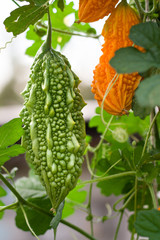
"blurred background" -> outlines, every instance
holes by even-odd
[[[18,116],[23,104],[23,99],[20,94],[23,90],[29,78],[30,68],[34,59],[24,54],[26,50],[32,43],[32,41],[26,40],[26,32],[21,34],[15,38],[13,38],[12,34],[6,32],[3,22],[10,14],[10,12],[16,8],[15,4],[10,0],[5,0],[0,10],[0,72],[0,125],[1,125]],[[80,85],[81,92],[87,104],[83,110],[87,128],[87,134],[94,136],[93,146],[99,141],[99,135],[97,134],[95,129],[88,129],[88,121],[94,114],[97,104],[91,91],[91,85],[93,77],[93,70],[98,63],[101,52],[101,46],[103,42],[103,39],[97,40],[90,38],[86,38],[73,36],[63,49],[62,53],[68,58],[73,70],[79,77],[82,81]],[[16,228],[14,220],[15,214],[13,211],[6,211],[4,218],[0,222],[0,240],[30,240],[35,239],[30,233],[21,231],[22,230]],[[112,205],[114,202],[114,196],[107,198],[102,196],[99,189],[94,186],[93,193],[93,214],[100,216],[109,213],[105,205],[108,204]],[[95,222],[95,236],[98,236],[98,240],[113,240],[118,218],[99,224]],[[14,158],[7,162],[6,166],[9,170],[16,166],[18,167],[17,178],[28,175],[28,166],[25,161],[24,156],[19,156],[21,157]],[[85,240],[83,236],[61,224],[58,229],[57,239],[59,240],[63,239],[68,240],[76,239]],[[76,214],[68,218],[67,220],[78,225],[80,227],[89,232],[90,224],[85,221],[86,215],[80,211],[77,210]],[[118,240],[125,240],[129,239],[129,234],[127,228],[126,220],[125,217],[123,227],[121,227]],[[90,25],[97,29],[97,34],[100,34],[105,20],[104,19]],[[49,240],[53,239],[53,231],[48,231],[44,236],[40,236],[40,240]],[[82,179],[87,179],[89,175],[85,162],[84,164],[83,169]],[[10,193],[8,196],[1,199],[7,204],[12,203],[12,197]],[[4,49],[6,42],[12,40],[12,42],[7,44],[6,48]],[[78,8],[78,1],[74,1],[77,8]]]

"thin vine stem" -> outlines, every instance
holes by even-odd
[[[120,215],[118,223],[115,234],[114,239],[115,240],[117,240],[118,235],[121,224],[124,213],[124,210],[122,210]]]
[[[0,173],[0,178],[3,182],[12,192],[17,198],[20,202],[25,204],[26,200],[24,200],[14,187],[13,187],[7,179]]]
[[[129,176],[134,175],[132,176],[136,175],[136,172],[134,171],[127,171],[129,172],[120,173],[104,177],[95,179],[94,180],[90,180],[84,181],[80,183],[77,184],[77,186],[87,184],[98,182],[103,181],[109,180],[121,177]]]
[[[148,187],[152,198],[153,206],[155,209],[158,209],[157,199],[156,198],[153,186],[152,184],[148,184]]]
[[[19,7],[21,6],[14,0],[11,1],[14,3]]]
[[[53,214],[49,212],[44,209],[43,209],[36,205],[28,201],[27,201],[21,197],[21,196],[13,186],[4,178],[2,174],[0,174],[0,178],[3,182],[11,191],[17,198],[22,205],[25,205],[31,207],[31,208],[36,210],[50,217],[51,217],[51,219],[53,218]],[[91,240],[97,240],[89,234],[73,224],[68,222],[68,221],[61,219],[60,222],[65,225],[73,229],[81,234],[87,238]]]
[[[95,152],[99,149],[105,138],[105,136],[113,119],[115,117],[112,115],[108,123],[107,124],[106,128],[104,132],[101,137],[101,139],[96,147],[94,148],[89,145],[88,146],[88,150],[91,152]]]
[[[134,205],[134,223],[136,221],[137,211],[137,190],[138,180],[136,175],[135,180],[135,190]],[[133,227],[131,238],[131,240],[134,240],[135,228]]]
[[[87,209],[88,209],[88,214],[91,219],[90,220],[91,234],[91,236],[94,236],[93,219],[92,210],[92,206],[91,201],[92,203],[92,197],[93,183],[91,183],[89,189],[89,197]],[[95,179],[94,178],[93,174],[91,177],[91,180]]]
[[[72,32],[66,31],[68,30],[63,30],[52,27],[52,31],[57,32],[62,34],[75,36],[82,37],[91,38],[98,39],[102,36],[100,34],[98,35],[93,35],[87,34],[89,35],[85,34],[85,35],[78,33]],[[40,22],[38,22],[37,25],[46,29],[48,28],[46,25]]]
[[[157,126],[157,122],[155,120],[153,127],[151,131],[150,140],[151,146],[155,149],[157,146],[157,139],[159,139],[159,134]],[[158,205],[158,198],[157,194],[158,188],[157,180],[158,179],[154,178],[152,184],[153,182],[153,187],[156,203],[157,207]],[[155,115],[155,110],[154,108],[150,115],[150,117],[151,121],[152,121]],[[154,167],[156,167],[157,163],[156,165],[156,161],[153,162]]]
[[[57,233],[57,229],[53,229],[54,235],[54,240],[56,240]]]
[[[30,225],[27,215],[24,209],[22,204],[20,202],[19,204],[25,219],[25,221],[31,233],[39,240],[40,240],[38,237],[35,233]]]
[[[108,124],[105,122],[103,114],[104,107],[104,103],[107,96],[114,85],[118,79],[119,75],[119,74],[116,73],[111,81],[108,86],[105,92],[101,105],[101,119],[104,125],[106,125],[106,123],[108,127]]]
[[[143,157],[146,150],[148,141],[150,136],[151,130],[155,122],[158,115],[159,115],[159,110],[154,117],[150,125],[149,130],[146,137],[145,142],[142,153],[141,158]]]
[[[141,19],[143,19],[143,22],[145,22],[147,17],[148,16],[154,13],[156,9],[157,4],[156,0],[153,0],[153,6],[151,10],[149,11],[147,11],[143,9],[139,0],[135,0],[135,2],[137,6],[137,8],[139,12]]]
[[[117,211],[119,212],[123,210],[124,210],[124,209],[127,205],[131,199],[132,199],[135,194],[135,188],[133,187],[130,191],[121,198],[116,201],[113,206],[113,210],[117,212]],[[120,209],[116,209],[116,206],[123,200],[128,197],[129,195],[129,198],[127,200]]]
[[[97,178],[100,178],[104,176],[114,167],[121,161],[123,160],[121,159],[117,160],[110,168],[108,168],[106,172],[101,175],[98,175],[94,174],[90,166],[88,155],[89,154],[86,154],[87,166],[88,170],[90,174]]]
[[[13,36],[10,41],[7,41],[4,46],[0,47],[0,54],[2,50],[6,49],[8,44],[12,43],[14,38],[18,37],[17,36]]]
[[[86,237],[91,240],[96,240],[94,237],[85,232],[80,228],[70,223],[69,222],[62,219],[60,222],[73,229],[80,233]]]
[[[0,207],[0,212],[5,211],[5,210],[9,209],[9,210],[17,208],[19,204],[18,200],[17,202],[13,203],[9,205]]]

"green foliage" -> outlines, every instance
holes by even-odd
[[[61,202],[61,203],[58,208],[56,214],[53,218],[50,224],[50,226],[54,229],[56,229],[57,228],[62,217],[62,212],[64,207],[65,201]]]
[[[16,183],[16,188],[17,190],[21,195],[24,199],[35,198],[42,198],[46,196],[46,192],[45,188],[44,188],[39,180],[38,176],[32,176],[28,177],[23,177],[17,180]]]
[[[39,49],[43,42],[42,38],[43,37],[39,35],[39,31],[38,33],[36,32],[40,30],[38,29],[37,31],[37,28],[33,26],[30,26],[29,29],[26,34],[26,38],[29,40],[33,40],[34,42],[31,47],[27,48],[26,50],[26,54],[30,56],[35,56],[37,52],[38,48]]]
[[[4,189],[4,187],[3,189],[1,185],[0,188],[0,198],[6,196],[7,194],[7,193]],[[4,206],[5,205],[0,199],[0,208]],[[4,212],[0,212],[0,219],[2,219],[4,214]]]
[[[65,2],[65,6],[62,13],[62,8],[57,4],[64,1],[58,1],[58,3],[55,1],[50,7],[50,13],[52,25],[52,46],[55,50],[59,45],[61,49],[65,46],[65,45],[71,38],[72,37],[72,33],[76,33],[81,32],[89,35],[90,34],[94,35],[96,32],[94,28],[91,28],[89,24],[82,24],[72,23],[70,27],[69,18],[72,14],[73,15],[75,20],[78,19],[78,11],[74,9],[74,4],[75,3],[71,2],[67,4]],[[46,23],[47,19],[47,15],[46,15],[34,26],[30,26],[30,27],[26,35],[27,40],[32,40],[35,42],[26,50],[26,54],[30,56],[35,56],[36,53],[41,45],[43,41],[43,34],[42,37],[39,33],[40,30],[47,28]]]
[[[25,149],[20,145],[16,144],[8,148],[0,148],[0,165],[2,165],[12,157],[14,157],[24,153],[25,151]]]
[[[47,2],[49,1],[45,0],[35,0],[33,1],[31,0],[29,5],[25,5],[18,8],[11,12],[9,17],[5,19],[4,23],[5,27],[8,32],[12,32],[14,36],[16,36],[23,32],[31,25],[35,24],[38,20],[42,18],[43,16],[47,11],[48,7]]]
[[[19,140],[23,133],[22,124],[22,122],[20,118],[16,118],[14,119],[0,127],[0,165],[2,165],[12,157],[17,156],[25,152],[25,149],[21,146],[17,144],[13,144],[15,143]]]
[[[148,107],[142,107],[141,104],[139,104],[136,97],[134,96],[132,103],[132,109],[134,113],[134,114],[137,118],[138,115],[141,119],[145,119],[147,115],[148,116],[150,114],[151,110],[151,108],[147,106]],[[141,84],[140,85],[141,87]]]
[[[136,98],[139,104],[143,107],[148,107],[152,108],[156,106],[160,106],[160,100],[159,96],[160,88],[160,74],[158,74],[151,77],[145,79],[145,81],[142,81],[139,87],[136,92]]]
[[[156,23],[151,22],[147,22],[145,23],[141,23],[132,27],[130,33],[129,37],[135,44],[144,48],[146,52],[140,52],[137,48],[133,47],[122,48],[117,51],[116,51],[115,55],[116,56],[111,59],[110,64],[115,68],[118,73],[144,72],[145,71],[152,67],[156,67],[159,68],[160,66],[160,45],[159,41],[160,35],[160,30],[157,25]]]
[[[58,0],[57,5],[63,12],[65,5],[64,0]]]
[[[0,219],[2,219],[4,215],[4,212],[0,212]],[[0,199],[0,208],[4,206],[4,204]]]
[[[50,213],[51,205],[50,201],[48,198],[42,197],[44,198],[33,198],[29,200],[32,203],[43,209],[44,211],[48,212],[48,215],[40,212],[32,208],[27,206],[23,206],[24,210],[25,210],[29,223],[36,235],[40,235],[44,234],[47,230],[51,228],[50,226],[50,222],[52,218],[49,213]],[[16,226],[24,231],[30,231],[27,225],[22,211],[20,207],[16,210],[16,216],[15,220],[16,222]]]
[[[15,184],[16,184],[16,188],[17,190],[23,198],[27,200],[30,199],[39,199],[47,198],[46,195],[46,191],[44,187],[42,185],[39,179],[39,177],[33,174],[33,171],[30,171],[29,177],[23,177],[17,180]],[[62,218],[65,218],[73,214],[78,206],[81,206],[86,200],[87,193],[86,191],[81,189],[83,187],[81,186],[76,186],[67,196],[65,200],[65,206],[64,206]],[[47,203],[50,207],[51,209],[51,203]],[[50,201],[49,198],[48,201]]]
[[[141,136],[145,136],[147,130],[149,126],[149,119],[147,116],[145,120],[141,120],[139,117],[135,117],[133,113],[131,111],[129,115],[130,116],[114,117],[110,125],[110,129],[113,130],[118,127],[120,127],[127,130],[128,135],[130,135],[135,133],[139,133]],[[99,106],[96,110],[96,115],[91,119],[89,123],[89,127],[96,127],[98,132],[101,133],[103,133],[105,129],[105,127],[101,120],[100,111],[100,109]],[[108,114],[105,110],[103,111],[104,119],[107,123],[112,115]],[[112,140],[113,142],[113,139],[111,131],[110,131],[107,133],[106,140]],[[114,139],[114,144],[116,144],[115,141],[117,139]]]
[[[143,53],[134,46],[120,49],[116,52],[115,56],[111,61],[111,65],[116,69],[118,73],[124,73],[139,72],[143,79],[135,93],[132,109],[128,116],[114,117],[106,134],[105,131],[107,126],[102,123],[101,116],[101,108],[96,108],[96,114],[89,123],[89,127],[95,127],[102,137],[96,149],[90,146],[91,140],[90,136],[85,137],[89,147],[85,151],[89,156],[93,154],[90,168],[96,176],[90,176],[94,181],[98,182],[96,186],[100,189],[101,193],[107,197],[113,194],[119,198],[113,206],[113,211],[121,211],[121,207],[133,214],[128,218],[129,225],[129,229],[132,233],[132,239],[135,232],[141,236],[147,237],[151,240],[160,239],[160,212],[152,209],[156,202],[151,189],[156,179],[157,183],[157,191],[160,191],[160,178],[159,174],[160,168],[159,136],[160,126],[160,117],[158,116],[154,125],[154,129],[155,133],[151,130],[151,137],[146,139],[147,134],[150,127],[150,120],[148,116],[155,106],[160,106],[159,95],[160,89],[159,85],[160,75],[160,30],[158,20],[159,11],[157,2],[154,12],[149,14],[150,20],[157,18],[155,22],[148,21],[145,23],[141,23],[132,27],[129,37],[135,44],[144,48]],[[37,176],[35,176],[31,170],[28,177],[22,177],[16,181],[15,186],[9,185],[9,178],[13,183],[17,167],[10,172],[0,175],[1,180],[5,177],[4,181],[17,198],[17,202],[4,207],[4,203],[0,200],[0,219],[3,217],[4,209],[16,209],[16,223],[17,227],[25,231],[29,231],[24,215],[24,211],[31,227],[37,235],[41,235],[51,228],[56,229],[60,221],[74,213],[78,209],[85,211],[87,216],[85,219],[91,222],[91,232],[92,230],[92,221],[104,221],[116,216],[115,213],[104,216],[97,217],[92,215],[91,202],[92,188],[88,193],[82,188],[83,184],[77,186],[66,196],[65,201],[60,204],[54,217],[51,202],[44,187]],[[52,46],[63,48],[73,35],[80,35],[95,36],[96,32],[89,24],[83,23],[77,24],[78,12],[74,7],[74,3],[63,0],[56,0],[49,6],[49,1],[45,0],[26,0],[28,5],[23,4],[24,0],[19,0],[23,5],[11,12],[10,16],[4,21],[6,30],[15,36],[23,32],[28,28],[26,38],[32,41],[31,45],[25,52],[30,56],[35,56],[38,50],[46,37],[48,25],[46,24],[48,19],[47,12],[49,7],[50,11],[52,26]],[[12,157],[23,153],[24,149],[20,145],[15,144],[23,134],[21,119],[14,119],[0,128],[0,166]],[[104,119],[107,124],[111,120],[111,115],[103,111]],[[6,195],[6,191],[0,186],[0,197],[2,198]],[[130,0],[130,4],[137,10],[134,0]],[[145,8],[145,0],[139,0],[143,8]],[[73,23],[68,22],[71,15],[73,18]],[[127,175],[128,171],[133,173],[131,175]],[[113,178],[117,173],[119,177]],[[151,9],[153,3],[149,3]],[[87,197],[89,201],[85,205]],[[86,181],[91,184],[92,180]],[[105,179],[109,176],[109,180]]]
[[[149,237],[149,240],[153,240],[157,239],[158,240],[160,237],[160,212],[154,209],[150,210],[147,210],[139,211],[136,219],[135,226],[136,231],[140,236]]]
[[[22,122],[20,118],[16,118],[14,119],[0,127],[0,148],[4,148],[9,146],[12,145],[19,140],[23,133]]]
[[[76,186],[67,196],[65,200],[65,205],[63,210],[62,217],[63,219],[75,213],[75,210],[80,207],[84,207],[83,204],[86,200],[87,195],[87,191],[85,190],[81,190],[82,186]]]

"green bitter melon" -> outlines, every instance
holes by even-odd
[[[25,89],[22,94],[25,100],[23,109],[20,114],[24,125],[24,134],[22,138],[22,144],[26,149],[26,160],[33,165],[36,173],[39,175],[42,182],[45,187],[52,204],[54,211],[65,198],[69,191],[74,188],[80,175],[83,161],[83,154],[86,146],[85,141],[85,124],[81,110],[84,107],[85,103],[78,88],[79,82],[78,77],[74,74],[66,57],[51,48],[51,33],[48,33],[48,37],[46,42],[41,49],[41,51],[36,57],[31,69],[30,79]]]

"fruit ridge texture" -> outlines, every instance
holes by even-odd
[[[106,16],[112,12],[115,6],[118,2],[118,0],[80,0],[79,3],[79,10],[78,14],[79,18],[79,21],[88,23],[89,22],[93,22],[98,20]]]
[[[26,149],[26,160],[34,167],[36,174],[38,174],[42,183],[45,187],[51,201],[54,212],[59,205],[65,198],[69,191],[74,188],[80,175],[83,161],[83,155],[85,148],[85,124],[81,110],[85,104],[78,88],[79,82],[80,82],[77,76],[72,72],[68,60],[61,54],[49,48],[48,50],[37,55],[31,69],[30,79],[25,89],[22,94],[25,100],[23,109],[20,114],[22,118],[24,126],[24,134],[22,140],[22,144]]]
[[[103,54],[100,58],[99,63],[95,68],[94,73],[94,78],[92,84],[92,91],[95,95],[95,98],[98,102],[100,107],[107,88],[111,82],[115,77],[116,72],[114,68],[112,68],[109,62],[114,55],[115,51],[121,48],[131,46],[134,44],[129,38],[129,33],[132,26],[141,22],[138,15],[127,3],[121,2],[115,9],[107,20],[103,28],[102,34],[104,37],[104,42],[102,50]],[[117,80],[109,92],[104,102],[104,109],[109,113],[113,115],[121,115],[128,114],[128,110],[130,110],[134,93],[140,82],[141,76],[137,73],[133,73],[131,74],[120,74],[117,79]]]

